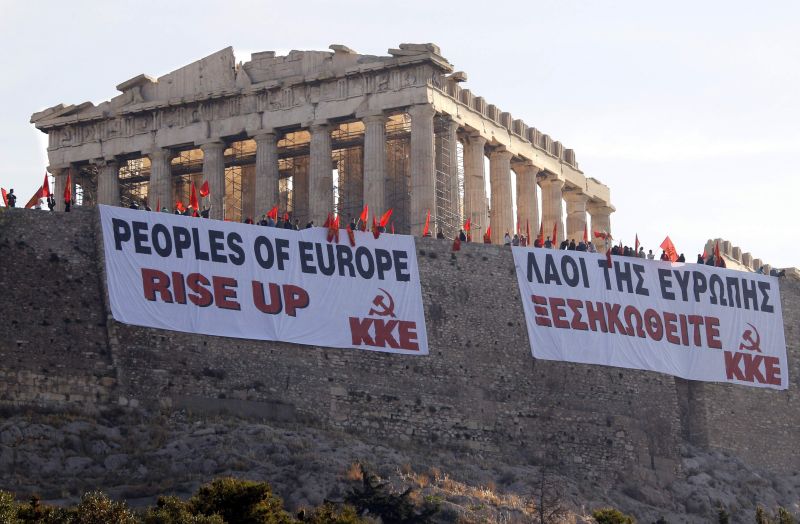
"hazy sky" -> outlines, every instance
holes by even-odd
[[[362,53],[382,54],[401,42],[435,42],[456,69],[468,72],[471,91],[574,149],[582,171],[608,185],[617,211],[612,217],[613,235],[631,245],[636,232],[646,247],[655,249],[668,233],[680,251],[693,261],[707,237],[722,237],[776,266],[800,266],[800,235],[795,231],[800,189],[800,101],[800,2],[680,1],[663,2],[621,1],[418,2],[340,1],[115,2],[61,1],[15,2],[0,0],[0,46],[3,50],[0,98],[0,187],[14,187],[23,202],[37,189],[47,165],[44,136],[28,123],[31,113],[59,103],[101,102],[116,95],[115,85],[142,72],[156,77],[230,45],[244,62],[254,50],[325,49],[332,43],[342,43]]]

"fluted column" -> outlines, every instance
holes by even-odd
[[[517,163],[513,166],[516,176],[516,186],[517,216],[522,230],[527,232],[528,227],[532,237],[538,236],[539,224],[538,186],[536,181],[536,177],[540,169],[528,162],[523,163]],[[531,245],[533,240],[528,239]]]
[[[563,218],[563,209],[562,190],[564,185],[564,181],[551,174],[539,182],[542,189],[542,214],[543,234],[545,239],[549,236],[556,247],[565,237]],[[557,234],[555,239],[552,238],[553,225],[557,223]]]
[[[316,123],[311,126],[309,188],[308,194],[309,216],[316,226],[321,226],[329,213],[333,212],[333,186],[330,130],[327,123]]]
[[[54,211],[64,211],[64,200],[63,196],[66,183],[67,172],[67,168],[59,168],[50,166],[48,170],[54,177],[54,182],[53,193],[56,204]]]
[[[587,208],[591,218],[591,229],[590,238],[595,244],[598,251],[605,252],[604,241],[602,238],[595,238],[592,232],[605,232],[611,235],[610,214],[615,211],[614,207],[603,203],[593,202],[589,202]]]
[[[267,132],[255,136],[256,150],[254,205],[253,215],[258,218],[274,206],[279,204],[279,179],[277,137],[275,132]]]
[[[219,220],[223,220],[225,216],[224,204],[225,198],[225,177],[224,156],[225,144],[220,141],[215,141],[203,144],[200,147],[203,152],[203,179],[209,183],[209,200],[211,207],[209,218]]]
[[[496,244],[503,244],[505,232],[514,235],[514,227],[511,186],[510,161],[513,154],[507,150],[495,149],[490,153],[490,181],[491,205],[490,209],[492,230],[492,242]]]
[[[119,206],[120,202],[118,173],[119,169],[119,165],[115,159],[110,159],[100,160],[95,162],[99,169],[98,176],[98,181],[97,200],[99,204]]]
[[[363,182],[363,200],[369,207],[371,214],[378,214],[386,211],[385,193],[386,179],[386,165],[387,161],[386,150],[386,138],[385,127],[386,117],[382,114],[364,116],[361,121],[365,124]]]
[[[479,134],[464,136],[464,220],[470,219],[474,231],[481,231],[481,236],[488,226],[488,219],[486,199],[485,170],[485,155],[484,150],[487,140]]]
[[[411,176],[410,214],[409,222],[412,235],[418,236],[422,234],[427,213],[430,212],[430,232],[433,236],[436,232],[435,179],[434,133],[433,118],[435,114],[435,110],[431,104],[413,105],[409,110],[411,121],[410,156]]]
[[[567,240],[575,240],[578,244],[583,238],[584,231],[586,227],[586,205],[588,201],[588,196],[577,190],[569,191],[562,193],[566,202],[567,214],[566,226]]]
[[[172,184],[170,160],[171,160],[171,153],[168,149],[158,148],[147,153],[151,163],[151,171],[148,189],[148,204],[151,209],[156,210],[159,203],[163,207],[171,208],[172,204]]]

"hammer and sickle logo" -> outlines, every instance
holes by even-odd
[[[761,353],[760,344],[760,336],[756,328],[752,324],[748,323],[747,324],[753,330],[747,329],[745,330],[742,336],[742,341],[739,346],[739,350],[748,350],[757,352]],[[755,338],[753,338],[753,333],[755,333]]]
[[[392,296],[387,291],[382,288],[378,289],[384,294],[378,294],[373,300],[373,304],[376,308],[370,308],[368,315],[387,316],[395,317],[394,310],[395,304]],[[384,300],[384,298],[388,298],[388,305]]]

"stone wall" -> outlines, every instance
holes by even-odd
[[[778,392],[712,385],[701,394],[688,394],[698,385],[656,373],[535,360],[531,357],[511,254],[501,247],[473,243],[452,254],[449,241],[416,240],[431,355],[418,357],[193,335],[123,325],[106,318],[101,252],[95,242],[98,223],[95,212],[82,210],[67,214],[12,210],[0,215],[0,284],[5,293],[0,312],[12,322],[0,322],[0,355],[3,359],[2,404],[62,406],[67,402],[94,409],[120,405],[156,409],[182,408],[201,413],[228,411],[259,419],[290,421],[351,432],[372,441],[432,449],[444,448],[515,463],[534,462],[553,456],[575,475],[604,483],[649,478],[667,482],[677,470],[680,442],[698,433],[712,445],[731,449],[755,461],[758,457],[744,448],[762,449],[764,435],[781,435],[768,464],[776,468],[796,467],[787,456],[798,415],[793,390]],[[782,283],[788,342],[797,353],[798,283]],[[738,426],[724,415],[732,409],[745,414],[768,414],[758,425]],[[793,361],[793,387],[797,386],[797,361]]]

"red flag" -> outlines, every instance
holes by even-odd
[[[157,200],[156,211],[160,211],[161,210],[160,201],[160,196]]]
[[[484,243],[491,243],[491,225],[489,225],[484,235]]]
[[[329,215],[328,219],[326,222],[328,225],[327,241],[330,242],[335,239],[336,243],[340,242],[339,241],[339,218],[338,214],[334,219]]]
[[[394,234],[395,234],[395,231],[394,224],[392,221],[391,226],[391,233]]]
[[[368,210],[368,206],[369,205],[365,204],[360,215],[359,220],[363,223],[362,227],[366,227],[366,225],[368,218],[368,214],[369,214]]]
[[[65,203],[70,203],[71,201],[72,190],[71,185],[71,169],[68,173],[66,182],[64,190],[64,199]]]
[[[375,239],[378,239],[380,235],[380,230],[376,219],[373,215],[372,225],[372,229],[373,235]]]
[[[190,205],[195,211],[199,209],[199,203],[197,195],[196,185],[195,185],[194,181],[192,181],[191,190],[190,201]]]
[[[356,243],[355,241],[355,237],[354,233],[349,224],[348,225],[346,229],[349,241],[351,247],[355,247]]]
[[[717,241],[715,245],[714,252],[715,262],[715,266],[720,267],[721,265],[721,255],[719,249],[719,242]]]
[[[516,224],[516,231],[517,235],[520,235],[521,231],[521,227],[519,218],[518,217]]]
[[[558,221],[555,221],[553,227],[552,245],[556,247],[558,246],[557,237],[557,229]]]
[[[207,180],[202,184],[202,185],[199,192],[200,193],[200,197],[206,197],[210,195],[209,184]]]
[[[588,227],[585,223],[584,227],[583,240],[583,242],[588,244],[589,240],[588,233]]]
[[[424,227],[422,235],[423,237],[430,236],[429,228],[430,220],[430,211],[428,210]]]
[[[635,237],[635,252],[638,254],[640,244],[639,241],[638,236],[638,232]]]
[[[540,228],[539,233],[537,239],[540,246],[543,246],[544,241],[543,224],[544,223],[540,223]]]
[[[706,259],[707,255],[706,249],[704,245],[704,249],[702,254],[702,258],[705,259]]]
[[[43,185],[42,186],[42,194],[41,198],[46,198],[50,196],[51,194],[49,187],[49,181],[47,172],[45,172]]]
[[[268,212],[267,216],[277,222],[278,214],[278,206],[276,205]]]
[[[454,239],[454,241],[452,247],[452,251],[459,251],[461,247],[461,242],[459,236],[457,235]]]
[[[41,186],[31,198],[25,206],[25,209],[28,209],[34,207],[39,201],[42,197],[43,189]]]
[[[466,222],[464,224],[464,231],[468,233],[471,231],[471,218],[468,218]]]
[[[385,228],[385,227],[388,223],[389,219],[391,216],[393,212],[393,208],[391,208],[383,214],[380,220],[379,224],[380,226]]]
[[[4,188],[0,188],[0,194],[2,197],[3,202],[5,207],[8,207],[8,202],[7,193],[5,189]]]
[[[289,213],[287,212],[285,212],[283,216],[284,223],[285,222],[289,222],[290,218]]]
[[[668,257],[671,262],[674,262],[678,259],[678,255],[675,247],[668,235],[660,246],[664,251]]]
[[[526,219],[526,245],[530,245],[531,241],[530,226],[529,221],[530,220]]]

